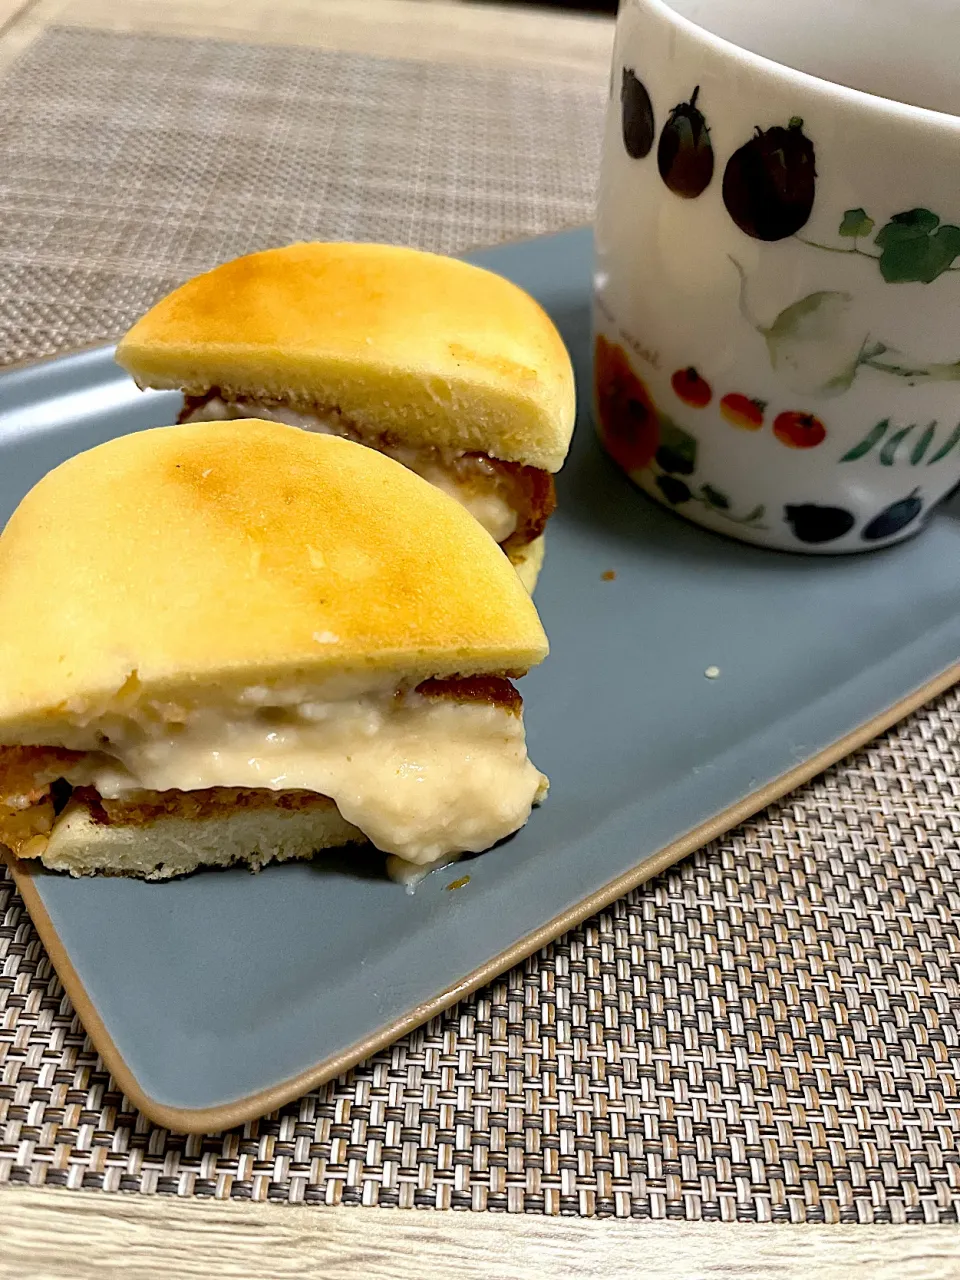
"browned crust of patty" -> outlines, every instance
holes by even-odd
[[[487,454],[473,451],[465,453],[458,459],[459,469],[464,480],[480,484],[485,480],[494,484],[517,514],[517,527],[501,545],[507,552],[527,545],[540,536],[556,506],[556,493],[553,475],[547,471],[515,462],[505,461]],[[265,402],[278,408],[287,407],[337,418],[343,437],[368,444],[370,440],[335,407],[310,406],[275,400]],[[228,399],[218,387],[201,396],[185,395],[183,408],[178,416],[177,423],[187,422],[193,414],[214,398]],[[495,474],[481,474],[476,466],[471,478],[471,464],[481,464],[485,473],[489,468]],[[383,436],[383,443],[400,443],[391,437]]]
[[[61,775],[65,768],[80,761],[86,753],[53,746],[0,746],[0,798],[8,799],[12,797],[28,795],[36,786],[42,788],[45,782],[51,782]]]
[[[84,753],[53,747],[9,746],[0,748],[0,842],[18,855],[36,850],[39,844],[44,845],[56,819],[56,809],[52,795],[52,785],[70,765],[81,759]]]
[[[491,458],[490,463],[510,479],[513,493],[511,504],[518,514],[517,529],[501,544],[507,551],[527,545],[541,535],[556,506],[556,493],[554,475],[544,470]]]
[[[522,696],[508,679],[498,676],[476,676],[467,678],[429,679],[416,687],[416,692],[426,697],[438,699],[447,699],[459,702],[485,702],[500,707],[514,715],[520,715],[522,708]]]
[[[70,800],[84,805],[95,823],[102,826],[143,826],[170,817],[199,821],[215,818],[227,812],[272,808],[327,813],[335,808],[334,801],[328,797],[308,791],[278,791],[219,787],[193,791],[145,791],[121,800],[104,798],[91,786],[73,788]],[[14,812],[0,804],[0,842],[10,848],[17,856],[32,857],[43,853],[57,816],[49,785],[30,808]]]
[[[85,805],[94,821],[101,825],[143,825],[165,817],[176,817],[199,821],[217,816],[229,811],[277,808],[294,811],[314,810],[327,813],[336,806],[331,798],[305,790],[275,791],[264,789],[216,787],[190,791],[171,789],[163,792],[143,791],[122,799],[105,799],[92,787],[77,787],[72,794],[72,799]]]

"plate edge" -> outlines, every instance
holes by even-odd
[[[87,1034],[126,1097],[151,1121],[176,1132],[208,1134],[231,1128],[268,1113],[336,1077],[456,1003],[465,996],[700,847],[717,838],[876,737],[960,681],[960,661],[835,742],[717,814],[614,879],[501,952],[457,982],[346,1049],[265,1090],[207,1108],[182,1108],[162,1103],[145,1093],[118,1049],[80,979],[35,886],[32,871],[6,850],[3,854],[31,918]]]

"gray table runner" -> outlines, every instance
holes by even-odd
[[[225,1134],[186,1138],[149,1125],[120,1094],[91,1050],[11,883],[0,877],[0,1181],[191,1196],[740,1221],[956,1222],[960,1195],[960,691],[952,692],[803,790],[666,873],[358,1069],[266,1118]],[[31,358],[117,335],[157,297],[188,275],[241,252],[299,238],[380,238],[449,251],[589,220],[606,80],[559,72],[396,62],[341,53],[52,29],[0,81],[0,362]]]

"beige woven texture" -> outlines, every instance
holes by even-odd
[[[122,1097],[90,1048],[11,883],[0,878],[0,1181],[191,1196],[740,1221],[955,1222],[960,1201],[960,693],[954,691],[815,783],[649,884],[353,1072],[263,1120],[227,1134],[185,1138],[151,1126]],[[189,274],[242,251],[302,237],[380,237],[447,251],[551,229],[590,217],[605,82],[554,73],[379,61],[357,55],[52,30],[0,82],[0,358],[17,361],[115,335],[161,293]]]

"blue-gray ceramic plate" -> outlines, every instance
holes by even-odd
[[[125,1092],[150,1117],[171,1128],[211,1131],[261,1114],[354,1064],[691,850],[817,772],[960,677],[960,503],[940,510],[920,537],[891,549],[850,558],[808,558],[750,548],[687,524],[646,499],[600,454],[588,420],[581,420],[560,488],[537,600],[553,648],[549,661],[523,681],[531,756],[553,782],[548,802],[516,837],[482,856],[430,877],[412,897],[384,877],[381,857],[358,851],[262,871],[210,871],[161,885],[114,878],[78,879],[14,868],[28,908],[88,1031]],[[8,372],[0,378],[0,519],[5,519],[32,483],[63,458],[118,434],[173,421],[179,397],[139,393],[103,348]],[[576,231],[474,255],[536,295],[558,323],[573,354],[583,398],[589,400],[590,233]],[[466,874],[470,881],[453,892],[446,886]]]

